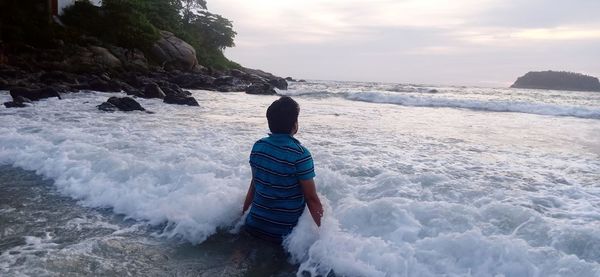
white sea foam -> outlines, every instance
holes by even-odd
[[[327,209],[322,228],[317,229],[307,213],[284,245],[301,270],[325,275],[332,270],[340,276],[600,276],[600,237],[595,230],[600,229],[600,167],[597,137],[600,127],[596,120],[449,109],[442,113],[435,109],[392,106],[334,98],[325,99],[299,96],[302,109],[298,138],[310,149],[315,159],[318,190]],[[276,97],[261,97],[235,93],[193,92],[200,102],[201,108],[165,105],[158,100],[138,99],[144,107],[157,113],[102,113],[94,107],[110,95],[102,93],[65,95],[64,100],[47,99],[25,109],[0,109],[0,163],[13,164],[53,179],[59,190],[89,206],[110,208],[130,218],[165,227],[161,235],[178,237],[198,244],[220,229],[231,229],[237,223],[250,176],[247,160],[252,143],[267,133],[264,110]]]
[[[515,112],[557,116],[570,116],[586,118],[600,119],[600,107],[594,108],[583,107],[564,105],[546,104],[516,101],[486,101],[466,99],[455,99],[432,96],[427,96],[421,95],[417,96],[386,92],[360,92],[358,93],[349,93],[346,97],[351,100],[379,103],[385,103],[419,107],[436,107],[459,108],[499,112]]]

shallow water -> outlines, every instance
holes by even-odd
[[[43,218],[51,219],[38,226],[13,223],[24,230],[1,240],[0,273],[25,274],[73,272],[119,274],[129,271],[135,275],[215,274],[213,270],[233,270],[226,275],[262,275],[263,262],[271,255],[281,258],[267,267],[284,276],[302,272],[360,276],[600,276],[600,160],[600,94],[591,93],[448,87],[428,87],[367,83],[315,82],[291,85],[290,90],[280,92],[295,96],[301,106],[299,139],[312,151],[316,166],[318,192],[327,208],[322,228],[317,229],[306,214],[284,246],[292,264],[280,259],[286,255],[278,252],[256,252],[264,247],[234,233],[250,175],[247,159],[252,143],[267,133],[265,109],[277,97],[196,91],[201,108],[164,105],[158,100],[138,99],[142,105],[156,114],[134,113],[102,113],[94,108],[110,95],[97,93],[66,95],[65,100],[47,100],[25,109],[0,109],[0,163],[25,168],[52,180],[27,188],[44,190],[39,198],[53,197],[69,204],[63,208],[53,200],[33,202],[28,222]],[[44,225],[70,226],[66,221],[39,212],[50,208],[76,211],[72,218],[84,218],[90,224],[81,235],[63,239],[65,231],[46,232]],[[27,246],[34,250],[39,245],[55,254],[38,256],[32,252],[9,253]],[[1,216],[17,221],[21,209],[9,208]],[[242,266],[237,266],[234,253],[242,252]],[[58,266],[49,266],[48,256],[58,259]],[[5,166],[3,172],[16,171]]]
[[[281,248],[244,235],[235,235],[224,232],[214,235],[200,245],[193,245],[184,241],[161,238],[155,234],[160,229],[132,220],[128,220],[109,209],[87,208],[80,205],[76,201],[57,192],[51,180],[44,180],[33,172],[9,166],[0,166],[0,273],[4,276],[170,276],[293,276],[298,267],[286,262],[285,254]]]

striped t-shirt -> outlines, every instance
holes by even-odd
[[[299,180],[307,180],[315,177],[313,162],[310,152],[289,134],[270,134],[269,137],[261,139],[254,144],[250,157],[250,164],[252,168],[255,190],[251,208],[245,224],[248,231],[254,235],[273,241],[280,241],[284,236],[289,234],[296,225],[305,207],[305,201],[302,188],[300,187]]]

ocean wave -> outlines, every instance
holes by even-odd
[[[569,116],[583,118],[600,119],[600,108],[574,106],[540,103],[525,102],[501,100],[486,100],[456,99],[419,95],[419,96],[396,93],[384,92],[355,92],[345,94],[345,98],[350,100],[377,103],[397,104],[398,105],[419,107],[459,108],[497,112],[513,112],[555,116]]]
[[[567,159],[564,153],[535,156],[516,147],[495,148],[483,143],[459,147],[416,130],[408,135],[393,132],[377,133],[371,122],[380,115],[379,110],[339,106],[337,102],[314,99],[307,99],[302,116],[304,128],[299,135],[309,146],[318,165],[316,182],[326,208],[322,227],[317,229],[306,211],[285,244],[299,270],[327,276],[330,271],[343,276],[599,276],[600,238],[594,228],[595,221],[578,212],[598,216],[598,193],[593,191],[593,180],[597,180],[598,162],[573,152],[576,162]],[[251,174],[247,161],[251,144],[266,133],[264,109],[274,98],[249,95],[194,92],[200,103],[200,107],[169,106],[156,99],[138,99],[143,106],[157,113],[103,113],[94,108],[112,94],[91,94],[68,95],[63,100],[51,99],[37,102],[35,106],[18,110],[0,109],[3,122],[0,126],[0,162],[35,171],[44,177],[53,179],[58,190],[90,207],[107,207],[127,217],[162,227],[161,235],[180,238],[193,243],[200,243],[221,229],[232,229],[239,221],[241,207]],[[367,120],[357,118],[345,126],[344,118],[321,125],[324,120],[317,112],[325,109],[365,115]],[[450,105],[454,100],[408,97],[413,105],[459,107],[484,103],[475,101]],[[354,93],[344,96],[352,100],[391,102],[408,96],[392,94],[383,99],[380,93]],[[488,155],[475,155],[467,150],[475,146],[497,153],[498,159],[491,163]],[[527,206],[539,203],[563,215],[559,218],[554,218]],[[547,178],[553,171],[580,185],[567,186]],[[378,168],[378,174],[349,174],[368,167]],[[518,190],[518,184],[541,183],[535,190]],[[498,118],[498,114],[481,114],[487,118]],[[569,216],[579,223],[570,225]],[[536,195],[545,196],[529,200]]]

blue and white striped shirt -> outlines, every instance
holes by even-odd
[[[259,140],[253,146],[249,161],[252,168],[255,191],[250,212],[246,220],[246,229],[253,234],[270,240],[279,241],[285,236],[289,234],[296,225],[305,207],[305,201],[302,188],[300,187],[299,180],[307,180],[315,177],[313,161],[310,152],[289,134],[271,134],[267,137]]]

